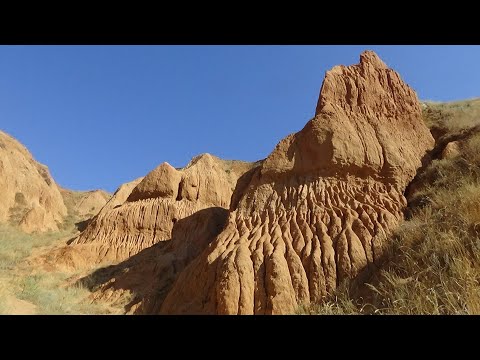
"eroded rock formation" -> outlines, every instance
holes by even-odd
[[[221,160],[208,153],[195,157],[185,169],[177,170],[167,163],[163,163],[143,178],[122,186],[82,233],[70,245],[71,251],[83,253],[90,263],[97,263],[105,260],[117,262],[132,256],[157,243],[171,239],[174,226],[179,221],[207,208],[228,208],[231,196],[238,178],[253,166],[249,163]]]
[[[291,313],[301,304],[320,301],[335,289],[343,279],[355,277],[382,256],[386,237],[402,219],[406,201],[403,194],[406,186],[412,180],[426,152],[433,147],[434,140],[422,120],[421,109],[415,92],[405,84],[394,70],[388,68],[372,51],[362,53],[359,65],[335,67],[326,74],[321,90],[315,116],[302,130],[283,139],[260,167],[251,176],[248,182],[239,183],[235,192],[227,225],[208,247],[180,273],[161,307],[160,313],[274,314]]]
[[[26,232],[41,232],[51,230],[58,230],[58,224],[62,222],[67,211],[58,187],[49,172],[47,167],[35,161],[27,149],[16,140],[0,130],[0,222],[7,223],[19,227]]]

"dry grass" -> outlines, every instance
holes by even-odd
[[[446,103],[425,102],[426,108],[424,111],[425,118],[427,125],[431,128],[435,126],[440,126],[446,128],[449,132],[453,132],[468,128],[480,124],[480,99],[474,99],[470,100]]]
[[[408,314],[480,314],[480,155],[478,151],[480,143],[480,133],[464,143],[462,156],[449,160],[433,161],[426,172],[429,183],[418,194],[428,199],[426,205],[413,210],[413,218],[404,223],[393,236],[388,262],[378,278],[372,285],[373,294],[372,304],[379,313]]]
[[[68,231],[42,234],[26,234],[10,226],[4,225],[0,227],[0,314],[17,313],[22,313],[22,309],[15,307],[16,302],[22,304],[21,300],[31,304],[37,314],[98,314],[113,313],[118,312],[101,303],[93,303],[88,298],[90,291],[77,285],[66,286],[68,278],[77,274],[73,273],[53,273],[35,269],[25,261],[35,250],[47,248],[62,242],[72,234]]]
[[[391,237],[385,263],[381,266],[381,270],[374,274],[360,291],[346,291],[348,286],[341,287],[329,303],[301,308],[299,313],[330,314],[480,314],[480,132],[461,143],[461,154],[453,159],[435,160],[420,175],[421,185],[416,191],[410,205],[411,216]],[[480,100],[448,104],[434,104],[437,118],[432,120],[432,112],[427,112],[427,121],[429,125],[446,129],[447,134],[474,127],[480,123]]]
[[[31,254],[34,249],[52,245],[60,239],[68,236],[68,232],[36,234],[27,234],[20,231],[13,227],[6,225],[0,225],[0,271],[5,271],[14,270],[17,265],[24,259]]]
[[[333,297],[325,302],[320,304],[311,304],[300,306],[296,313],[298,315],[350,315],[363,313],[362,304],[359,304],[350,294],[349,284],[345,282],[337,288],[337,290]]]
[[[27,301],[37,306],[37,313],[42,314],[105,314],[113,312],[107,305],[89,300],[90,291],[78,285],[67,286],[63,285],[71,275],[67,273],[44,273],[31,274],[17,278],[15,282],[17,286],[16,291],[17,298]]]

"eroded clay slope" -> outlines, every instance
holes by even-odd
[[[176,222],[172,230],[171,241],[162,241],[115,265],[101,268],[79,280],[79,284],[92,290],[91,300],[99,300],[113,304],[125,304],[125,299],[132,299],[125,307],[125,313],[146,314],[158,313],[161,305],[177,276],[189,263],[192,259],[196,258],[221,231],[227,223],[228,215],[228,210],[220,207],[209,207],[196,212]]]
[[[5,222],[19,227],[26,232],[39,232],[51,230],[58,230],[58,224],[62,222],[67,211],[58,187],[50,175],[47,167],[35,161],[27,149],[16,140],[0,130],[0,222]]]
[[[327,72],[321,90],[315,117],[299,132],[284,138],[251,178],[248,184],[239,184],[232,199],[232,207],[227,226],[201,255],[191,262],[178,277],[161,307],[161,313],[271,314],[293,313],[300,304],[320,301],[335,289],[343,279],[355,277],[381,257],[387,235],[402,219],[406,201],[403,195],[406,185],[412,180],[427,150],[433,148],[434,140],[423,122],[420,106],[415,92],[405,84],[394,70],[388,68],[372,51],[362,53],[358,66],[338,66]]]
[[[122,187],[116,192],[112,198],[81,234],[69,245],[75,250],[89,255],[91,262],[100,262],[106,260],[118,262],[132,256],[156,243],[172,239],[172,229],[177,222],[203,209],[214,207],[228,208],[231,196],[238,178],[253,165],[248,163],[224,161],[209,154],[203,154],[193,159],[187,167],[181,170],[177,170],[167,163],[163,163],[143,178]]]

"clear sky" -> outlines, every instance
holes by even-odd
[[[257,160],[266,157],[281,138],[302,128],[313,115],[325,71],[337,64],[349,65],[358,62],[361,51],[372,49],[426,100],[449,101],[480,96],[480,46],[364,46],[0,46],[0,128],[21,141],[33,154],[37,160],[49,166],[52,175],[61,186],[78,190],[101,188],[113,192],[120,184],[144,175],[164,161],[178,167],[184,167],[193,156],[206,152],[228,159]]]

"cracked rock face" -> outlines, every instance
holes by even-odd
[[[160,313],[261,314],[282,314],[294,312],[299,305],[320,301],[335,289],[343,279],[355,277],[382,256],[387,235],[402,221],[406,201],[403,194],[408,183],[413,179],[425,153],[433,147],[434,140],[422,120],[421,109],[415,92],[405,84],[394,70],[390,69],[370,50],[361,54],[359,65],[335,67],[326,74],[321,90],[315,116],[302,130],[283,139],[269,156],[247,181],[238,184],[234,194],[227,225],[208,247],[181,272],[161,307]]]

